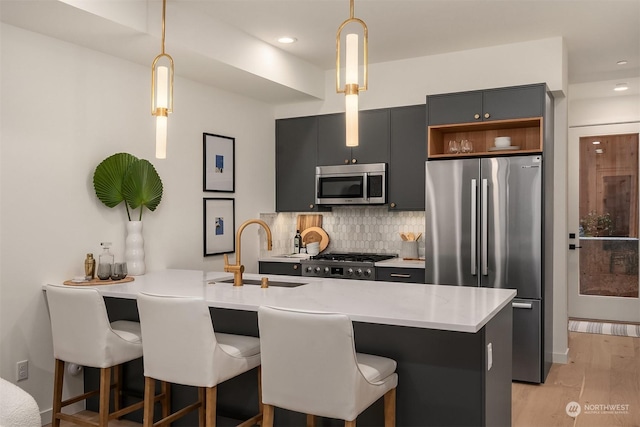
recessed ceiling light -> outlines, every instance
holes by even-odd
[[[599,145],[600,143],[600,141],[593,141],[592,144],[595,145]]]
[[[628,86],[627,83],[619,83],[618,85],[617,83],[614,89],[616,91],[623,91],[628,90]]]
[[[626,60],[621,60],[617,62],[617,65],[624,65],[628,64],[628,61]]]
[[[288,36],[284,36],[279,38],[278,37],[278,42],[284,44],[290,44],[296,42],[297,40],[296,38]]]
[[[603,149],[597,149],[594,151],[598,154],[602,154],[603,153]]]

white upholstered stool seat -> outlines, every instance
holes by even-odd
[[[137,298],[138,310],[142,327],[145,385],[145,406],[144,427],[153,425],[153,402],[151,398],[155,379],[177,384],[198,387],[198,401],[172,414],[163,414],[163,419],[155,423],[169,423],[196,409],[199,414],[199,426],[215,426],[216,416],[217,385],[252,369],[258,367],[258,401],[259,413],[240,425],[251,426],[262,420],[262,413],[260,379],[260,365],[261,361],[260,340],[255,337],[228,334],[215,332],[208,305],[200,298],[165,296],[140,293]]]
[[[262,376],[264,417],[263,427],[272,427],[274,420],[274,406],[307,414],[307,425],[315,425],[315,415],[345,420],[345,426],[354,426],[357,416],[384,395],[385,427],[395,426],[395,394],[398,381],[395,361],[389,358],[356,352],[352,324],[348,316],[336,313],[311,312],[260,306],[258,313],[262,358]]]
[[[106,426],[109,419],[116,419],[131,412],[143,408],[143,401],[121,409],[121,364],[142,357],[142,348],[140,323],[131,321],[121,320],[110,323],[103,298],[96,289],[54,285],[47,285],[46,293],[51,322],[55,363],[52,426],[57,427],[62,420],[84,425],[88,423],[85,419],[62,413],[63,407],[95,395],[99,394],[99,412],[98,421],[95,425]],[[100,369],[100,385],[99,389],[62,401],[62,396],[65,362]],[[110,414],[110,390],[114,388],[114,412]],[[153,398],[158,400],[164,397],[160,395]]]
[[[229,334],[216,332],[215,336],[218,344],[221,349],[230,356],[237,357],[241,357],[260,356],[260,342],[258,338],[240,335]]]

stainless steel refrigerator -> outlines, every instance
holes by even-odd
[[[508,157],[431,160],[426,162],[426,225],[425,232],[426,283],[516,289],[517,296],[513,303],[513,380],[538,383],[544,382],[545,370],[543,342],[543,241],[543,188],[542,157],[538,155]]]

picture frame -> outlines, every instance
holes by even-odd
[[[203,229],[204,257],[209,256],[235,252],[235,200],[232,198],[203,198]]]
[[[207,133],[203,133],[203,191],[210,192],[235,192],[235,138],[219,135]]]

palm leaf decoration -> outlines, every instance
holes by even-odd
[[[96,168],[93,178],[94,189],[99,200],[108,207],[112,208],[124,201],[128,219],[131,221],[129,206],[133,209],[140,207],[140,221],[144,205],[152,211],[156,209],[161,199],[163,190],[162,181],[151,163],[127,153],[117,153],[103,160]]]
[[[161,201],[163,190],[162,182],[154,166],[148,161],[144,159],[140,159],[129,167],[123,181],[122,191],[125,199],[132,209],[140,208],[139,220],[142,219],[143,206],[147,208],[151,211],[155,210]]]

